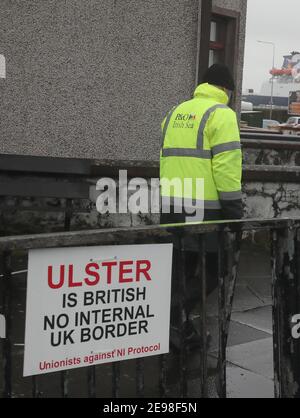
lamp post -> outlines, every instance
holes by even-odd
[[[270,119],[272,119],[273,114],[273,110],[274,102],[273,104],[274,90],[274,75],[272,75],[271,86],[271,102],[270,115]],[[275,43],[271,42],[258,40],[257,42],[259,43],[271,45],[273,46],[273,64],[272,69],[276,68],[275,67]]]

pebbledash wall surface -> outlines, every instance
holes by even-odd
[[[167,111],[175,104],[190,97],[195,87],[197,60],[200,0],[46,0],[30,0],[22,1],[2,0],[0,6],[0,53],[6,57],[7,77],[0,85],[0,153],[24,155],[121,160],[157,160],[159,156],[160,136],[160,123]],[[214,0],[212,5],[240,12],[239,55],[237,74],[239,91],[241,87],[247,0]]]

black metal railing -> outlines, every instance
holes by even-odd
[[[0,314],[4,315],[6,322],[6,338],[1,340],[0,374],[2,382],[2,393],[4,397],[32,396],[37,397],[52,395],[66,397],[80,396],[89,397],[183,397],[190,397],[190,382],[193,381],[193,394],[200,398],[212,396],[211,381],[213,376],[214,396],[226,397],[226,350],[232,306],[237,275],[241,240],[244,231],[265,231],[270,234],[270,263],[272,269],[274,346],[275,393],[276,397],[300,397],[300,340],[293,338],[291,333],[292,325],[291,318],[300,313],[300,219],[278,219],[276,220],[254,220],[200,224],[189,224],[169,226],[148,226],[136,228],[120,228],[104,230],[56,233],[28,236],[0,237],[0,251],[2,255],[1,290],[2,301]],[[172,307],[179,319],[180,341],[179,350],[163,356],[90,367],[36,377],[31,379],[22,377],[21,367],[23,356],[24,316],[18,316],[16,309],[15,292],[20,305],[24,311],[26,284],[26,254],[29,249],[102,245],[173,243],[175,249],[176,267],[173,274]],[[207,314],[206,241],[209,234],[218,234],[218,330],[219,340],[218,349],[210,352],[207,346]],[[188,253],[186,241],[191,236],[198,245],[197,268],[197,299],[198,331],[201,343],[193,354],[197,356],[198,362],[194,367],[189,365],[191,354],[187,350],[184,328],[187,315],[187,303],[190,283],[186,269],[186,257]],[[213,373],[208,365],[208,360],[215,359],[215,368]],[[170,363],[174,363],[175,367],[170,367]],[[16,274],[19,267],[20,275]]]

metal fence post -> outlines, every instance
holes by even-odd
[[[66,231],[70,231],[71,229],[71,220],[73,212],[73,200],[71,199],[66,199],[65,219],[64,220],[64,230]],[[60,383],[62,396],[63,398],[67,398],[68,397],[69,385],[69,371],[62,371],[60,377]]]
[[[121,375],[120,366],[120,362],[117,362],[112,364],[112,397],[115,399],[119,398],[120,394],[120,383]]]
[[[280,334],[279,329],[280,319],[278,307],[279,294],[278,293],[279,289],[278,280],[277,270],[278,238],[278,231],[274,229],[271,233],[271,259],[272,281],[272,307],[273,329],[273,353],[274,375],[274,394],[275,398],[280,398],[280,386],[279,382],[280,378],[280,356],[279,352],[280,346],[279,336]]]
[[[201,398],[207,398],[208,391],[207,384],[207,354],[208,356],[207,349],[207,304],[206,267],[206,247],[205,236],[201,235],[199,238],[199,252],[200,272],[201,294],[201,351],[200,349],[201,358],[200,362],[201,366]]]
[[[227,343],[226,338],[226,304],[225,281],[226,267],[225,244],[225,234],[223,231],[219,233],[218,252],[218,302],[219,324],[219,343],[218,366],[218,389],[220,398],[226,398],[226,347]]]
[[[4,398],[12,398],[12,352],[11,329],[12,325],[11,320],[12,286],[12,279],[11,272],[12,274],[11,263],[11,252],[3,252],[3,269],[4,275],[3,280],[4,280],[3,284],[4,293],[3,298],[3,302],[4,316],[6,319],[6,328],[5,337],[3,345],[3,356],[4,360],[3,364],[4,368],[4,387],[3,394]]]
[[[282,230],[277,233],[273,233],[272,246],[272,255],[273,267],[272,271],[273,303],[274,354],[275,384],[275,396],[281,398],[300,398],[300,336],[293,336],[293,321],[296,315],[300,315],[300,277],[299,273],[300,263],[300,241],[299,230],[296,231],[293,227],[293,222],[288,227]]]
[[[159,364],[160,371],[159,378],[159,394],[161,398],[166,398],[167,394],[167,355],[162,355],[161,357],[160,355]]]
[[[88,370],[88,397],[91,398],[96,398],[96,370],[95,366],[91,366]]]
[[[176,289],[174,296],[178,298],[178,305],[176,311],[176,326],[179,330],[179,342],[179,389],[181,398],[185,398],[188,392],[187,371],[186,333],[186,323],[187,319],[186,304],[187,300],[186,287],[186,257],[184,243],[184,237],[181,230],[176,233],[173,237],[174,248],[177,248],[177,253],[174,257],[173,272],[173,276],[172,280],[175,285]]]
[[[179,253],[180,257],[178,277],[180,286],[180,295],[179,302],[181,314],[180,323],[181,321],[181,339],[180,362],[180,396],[184,398],[187,397],[188,388],[187,377],[187,356],[185,342],[185,327],[187,318],[186,309],[186,302],[187,298],[186,293],[186,260],[184,244],[184,240],[182,236],[179,239]]]
[[[144,397],[144,360],[142,359],[137,359],[136,362],[136,385],[137,397],[142,398]]]

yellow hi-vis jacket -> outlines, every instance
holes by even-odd
[[[162,124],[162,143],[160,163],[161,191],[162,198],[183,198],[192,200],[194,206],[203,206],[204,199],[204,210],[221,210],[230,207],[230,202],[240,202],[241,209],[241,200],[242,156],[239,129],[235,112],[227,106],[228,102],[228,95],[221,89],[207,83],[199,85],[195,92],[193,99],[183,103],[172,109]],[[174,187],[169,187],[175,179],[180,179],[183,183],[186,178],[193,179],[193,186],[185,188],[181,191]],[[228,219],[241,218],[233,209],[232,213],[225,210],[222,217]],[[204,190],[200,197],[196,187],[196,179],[203,179],[204,185]]]

